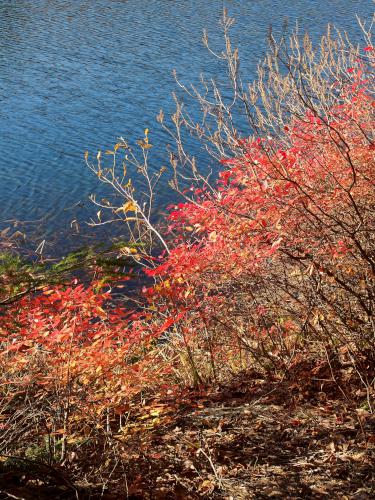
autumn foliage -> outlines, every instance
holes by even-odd
[[[157,260],[151,255],[146,273],[155,283],[144,287],[134,311],[113,304],[109,290],[95,282],[87,286],[74,282],[70,287],[56,286],[26,296],[2,309],[0,320],[1,427],[5,435],[0,452],[23,452],[19,437],[27,431],[30,442],[40,442],[47,437],[55,446],[51,460],[65,459],[69,446],[74,446],[82,436],[90,436],[97,432],[112,433],[114,417],[119,428],[128,400],[152,390],[167,391],[172,388],[221,381],[246,368],[254,367],[272,377],[286,376],[291,367],[302,360],[311,359],[313,365],[327,359],[333,369],[350,363],[360,382],[372,390],[375,361],[374,314],[375,248],[374,146],[373,142],[374,106],[369,73],[359,59],[357,66],[349,71],[346,84],[339,89],[334,105],[322,117],[307,102],[303,116],[290,116],[283,130],[283,143],[273,136],[236,138],[237,156],[222,159],[216,182],[192,185],[191,198],[169,208],[164,240],[168,242],[169,253]]]
[[[170,213],[170,229],[178,234],[178,242],[166,261],[150,274],[171,282],[163,292],[175,305],[192,311],[191,327],[185,326],[187,339],[197,335],[196,329],[207,329],[216,349],[225,350],[224,360],[243,351],[251,354],[255,362],[288,367],[299,349],[314,350],[313,340],[358,360],[358,352],[374,352],[373,322],[374,256],[374,148],[372,140],[374,100],[367,94],[360,68],[339,104],[330,110],[328,122],[307,109],[304,118],[292,120],[284,129],[290,143],[289,149],[280,148],[273,138],[238,140],[244,155],[222,161],[223,167],[213,192],[204,187],[196,189],[193,202],[178,204]]]

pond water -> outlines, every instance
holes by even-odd
[[[182,0],[0,0],[0,188],[1,204],[0,227],[9,226],[8,220],[39,221],[31,226],[37,237],[58,245],[59,253],[84,241],[102,237],[104,233],[90,229],[85,223],[95,210],[88,200],[89,193],[100,192],[101,186],[84,165],[83,152],[109,148],[120,135],[132,140],[142,137],[144,128],[150,128],[150,138],[156,146],[152,153],[152,168],[159,168],[168,161],[165,149],[167,139],[154,119],[162,107],[168,116],[175,110],[171,92],[177,88],[171,72],[175,68],[185,83],[197,82],[201,71],[210,76],[218,76],[221,71],[219,64],[208,54],[201,41],[202,31],[206,27],[214,45],[220,46],[218,23],[223,5],[236,20],[232,35],[240,45],[242,70],[247,80],[254,78],[256,63],[266,46],[265,40],[269,24],[279,31],[287,18],[291,26],[298,20],[302,30],[307,29],[315,38],[323,33],[328,22],[348,31],[352,38],[360,39],[355,14],[368,19],[372,12],[372,1],[328,0],[250,0],[246,1]],[[160,210],[175,196],[165,183],[161,185],[157,203]],[[80,231],[78,235],[70,235],[70,221],[78,220]],[[193,142],[190,147],[202,162],[206,161]]]

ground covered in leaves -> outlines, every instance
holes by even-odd
[[[312,498],[369,499],[375,497],[375,415],[371,413],[373,393],[350,386],[350,376],[343,375],[340,382],[332,380],[327,366],[322,366],[312,374],[308,367],[300,366],[289,379],[270,381],[253,372],[243,373],[226,386],[207,390],[175,392],[145,400],[142,405],[130,405],[121,429],[115,426],[99,457],[95,449],[78,448],[64,465],[52,466],[24,462],[23,467],[3,470],[0,475],[0,499],[112,499],[167,499],[222,498],[231,499],[272,498]]]

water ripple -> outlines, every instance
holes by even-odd
[[[309,0],[286,2],[282,0],[225,1],[119,0],[2,0],[0,4],[0,147],[1,154],[0,191],[2,206],[1,220],[15,218],[28,220],[43,218],[40,235],[63,234],[73,216],[82,222],[90,216],[89,203],[79,212],[65,210],[80,200],[86,200],[89,193],[99,189],[97,182],[85,168],[82,159],[82,151],[108,147],[121,135],[137,139],[147,125],[150,129],[155,147],[154,169],[162,165],[166,140],[154,121],[161,106],[167,115],[173,112],[173,101],[170,95],[175,88],[171,72],[175,67],[185,81],[197,81],[202,71],[214,76],[220,72],[218,63],[210,58],[201,44],[202,29],[207,28],[215,45],[220,43],[217,25],[222,6],[226,5],[237,20],[233,34],[246,54],[241,66],[250,80],[254,75],[256,62],[265,45],[264,40],[270,22],[277,30],[287,16],[292,24],[298,19],[301,25],[317,36],[322,33],[327,22],[334,22],[354,35],[358,33],[354,18],[355,13],[365,16],[371,14],[371,2],[339,0],[325,1]],[[159,197],[160,208],[164,206],[171,195],[164,184]],[[199,157],[197,145],[189,145]]]

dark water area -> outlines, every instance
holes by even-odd
[[[328,0],[250,0],[246,1],[96,0],[0,0],[0,195],[1,199],[0,228],[9,225],[9,220],[38,221],[29,225],[37,242],[47,238],[50,252],[60,254],[85,242],[108,238],[110,234],[121,234],[122,228],[91,229],[84,223],[97,212],[88,199],[90,192],[102,193],[103,187],[84,165],[83,154],[86,149],[95,155],[98,149],[109,149],[120,135],[132,141],[142,137],[144,128],[150,128],[150,141],[155,145],[151,154],[151,168],[156,170],[167,163],[165,149],[168,139],[154,119],[162,107],[167,117],[175,110],[171,93],[177,88],[171,71],[175,68],[184,83],[197,83],[201,73],[218,78],[223,74],[220,64],[208,54],[201,41],[203,28],[207,28],[213,46],[222,47],[218,23],[224,5],[236,20],[232,36],[240,47],[242,71],[246,81],[255,78],[256,63],[265,50],[268,27],[272,25],[275,31],[281,30],[286,19],[292,27],[298,21],[301,31],[308,30],[315,39],[324,32],[328,22],[348,31],[353,40],[361,40],[355,15],[368,20],[373,10],[372,1]],[[157,200],[157,209],[161,210],[176,197],[165,183],[160,185]],[[187,145],[203,164],[207,159],[194,142]],[[69,225],[76,219],[80,229],[76,236]],[[193,107],[192,112],[198,116],[199,110]]]

